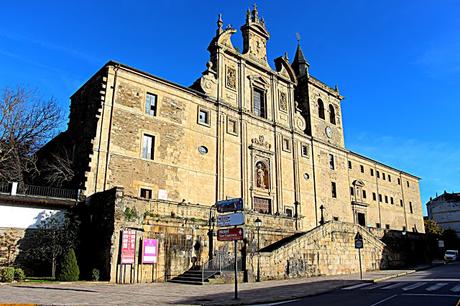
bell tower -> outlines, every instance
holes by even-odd
[[[270,36],[266,28],[265,23],[263,18],[259,18],[257,7],[255,4],[252,13],[248,8],[246,15],[246,22],[241,28],[243,36],[243,54],[248,55],[252,59],[264,65],[268,65],[267,58],[266,43]]]

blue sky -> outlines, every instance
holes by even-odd
[[[260,15],[264,17],[271,37],[268,43],[269,62],[286,52],[293,58],[296,45],[295,33],[300,32],[302,48],[310,64],[310,74],[331,85],[337,84],[345,98],[342,104],[346,146],[350,149],[421,177],[422,202],[426,203],[429,197],[444,191],[460,191],[458,180],[460,172],[459,100],[460,76],[460,2],[452,0],[366,1],[257,1]],[[222,12],[225,25],[231,24],[238,29],[244,22],[245,12],[254,2],[242,1],[4,1],[0,13],[0,87],[22,85],[37,88],[43,97],[54,96],[67,112],[70,95],[106,62],[112,59],[184,85],[190,85],[202,72],[208,59],[207,47],[215,32],[217,14]],[[241,48],[241,35],[237,33],[233,42]]]

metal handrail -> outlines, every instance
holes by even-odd
[[[220,273],[224,271],[234,271],[235,260],[233,256],[229,254],[218,254],[218,255],[204,263],[201,268],[202,272],[202,283],[205,279],[205,275],[208,272],[215,273],[219,272]],[[242,258],[238,258],[237,263],[239,271],[242,267]]]
[[[56,198],[77,200],[79,196],[79,190],[75,189],[67,189],[44,186],[29,185],[21,183],[17,185],[16,195],[38,196]],[[11,195],[12,189],[12,185],[15,183],[0,183],[0,193],[10,193]]]

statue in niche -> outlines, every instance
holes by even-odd
[[[267,168],[265,164],[261,162],[257,162],[259,163],[256,163],[256,186],[259,188],[267,189],[268,187],[268,172]]]

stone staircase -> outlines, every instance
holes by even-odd
[[[202,271],[201,267],[195,267],[186,271],[182,274],[173,278],[173,279],[167,281],[169,282],[185,284],[196,285],[204,285],[208,283],[209,283],[210,279],[216,278],[215,277],[215,276],[220,274],[220,272],[218,271]]]

